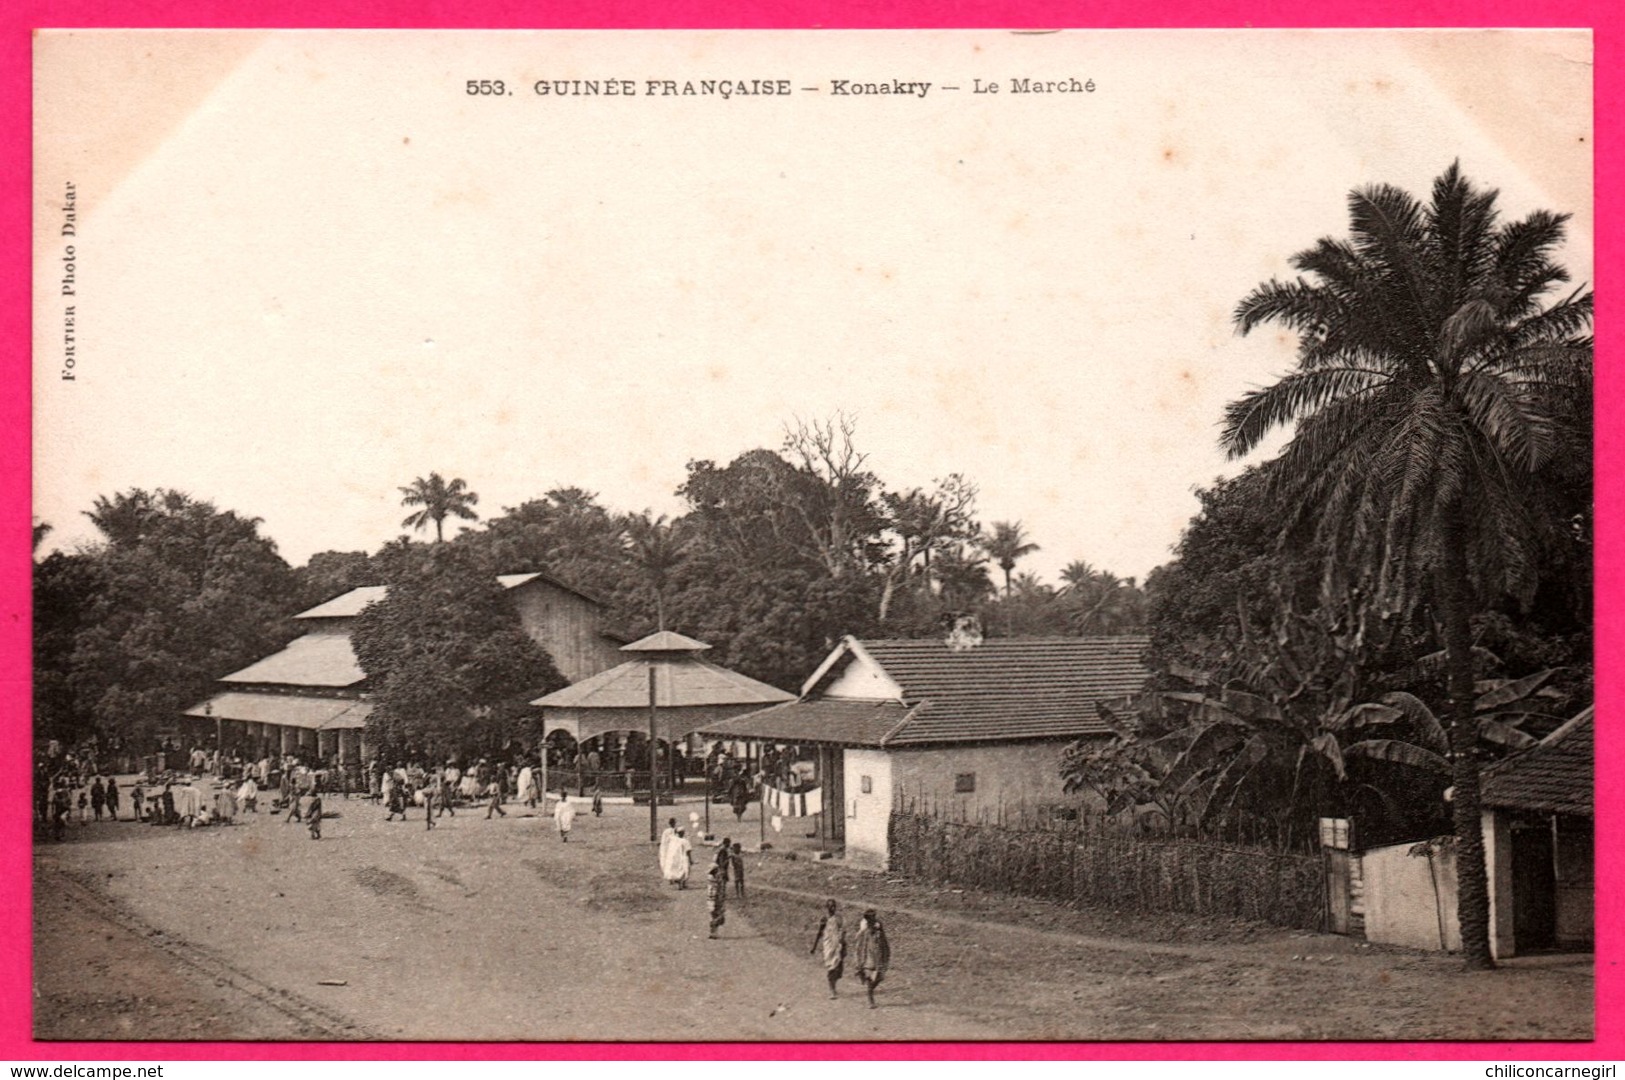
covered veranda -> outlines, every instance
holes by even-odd
[[[363,731],[372,703],[355,698],[229,691],[217,694],[183,714],[211,736],[223,754],[237,753],[249,759],[289,755],[345,767],[358,767],[363,759]]]

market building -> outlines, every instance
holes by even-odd
[[[368,605],[385,597],[386,586],[368,586],[351,590],[294,616],[305,632],[282,649],[219,680],[219,692],[185,712],[193,725],[203,727],[222,749],[240,748],[255,754],[297,753],[345,765],[357,765],[366,758],[365,726],[372,707],[366,696],[366,676],[356,659],[350,638],[356,619]],[[620,662],[620,641],[606,631],[604,603],[545,573],[499,575],[498,579],[515,606],[523,631],[548,652],[561,674],[573,681],[585,679]]]

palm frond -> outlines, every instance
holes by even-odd
[[[1450,775],[1450,767],[1446,758],[1418,745],[1400,740],[1379,739],[1362,741],[1343,748],[1344,758],[1359,757],[1422,768],[1443,775]]]
[[[1228,406],[1220,440],[1231,459],[1243,456],[1256,446],[1274,427],[1286,425],[1303,416],[1312,414],[1335,402],[1372,391],[1384,384],[1385,374],[1379,371],[1347,368],[1321,368],[1288,375],[1271,385],[1248,393]]]
[[[1381,698],[1381,703],[1399,710],[1409,724],[1420,746],[1435,751],[1442,752],[1448,748],[1449,742],[1447,733],[1435,714],[1416,696],[1404,691],[1395,691],[1384,694]]]

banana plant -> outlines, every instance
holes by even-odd
[[[1409,733],[1407,738],[1366,738],[1343,747],[1344,757],[1354,756],[1413,766],[1443,775],[1450,775],[1448,732],[1435,713],[1414,694],[1398,691],[1384,694],[1378,702],[1357,705],[1347,727],[1349,731],[1405,726]],[[1479,741],[1515,751],[1533,746],[1538,740],[1520,727],[1532,717],[1556,722],[1560,718],[1536,705],[1563,697],[1547,685],[1562,669],[1552,668],[1516,679],[1479,680],[1475,683],[1473,713]]]

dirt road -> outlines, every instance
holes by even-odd
[[[644,810],[611,806],[602,820],[583,814],[569,844],[561,844],[547,819],[510,806],[506,820],[467,810],[427,831],[421,817],[390,823],[369,803],[337,800],[320,842],[271,814],[250,815],[245,824],[186,831],[121,823],[75,828],[67,843],[39,845],[35,858],[35,1032],[44,1039],[341,1039],[633,1041],[1107,1039],[1585,1039],[1591,1030],[1590,958],[1556,958],[1467,977],[1452,958],[1364,949],[1345,939],[1250,928],[1234,939],[1138,941],[1108,917],[945,892],[829,866],[750,855],[748,907],[732,906],[720,941],[707,940],[703,893],[671,889],[658,875]],[[806,955],[818,896],[886,910],[897,959],[876,1011],[863,1007],[859,986],[830,1002],[817,963]]]

